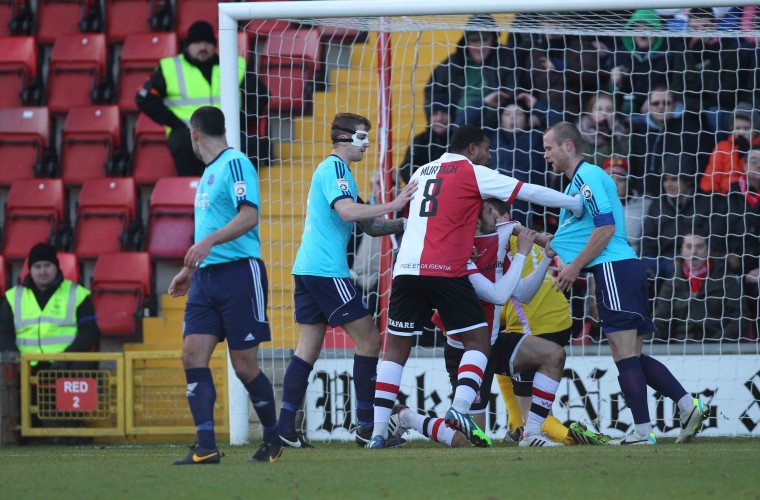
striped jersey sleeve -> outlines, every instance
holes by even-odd
[[[331,208],[332,208],[337,201],[344,198],[353,198],[356,193],[352,193],[352,175],[346,164],[339,158],[333,155],[328,159],[332,161],[332,166],[328,166],[320,170],[320,184],[322,193]]]
[[[573,185],[581,195],[586,209],[592,217],[594,222],[595,227],[615,224],[612,207],[602,176],[608,176],[602,169],[596,168],[581,169],[573,178]]]
[[[227,163],[228,177],[228,187],[230,195],[234,205],[237,206],[244,204],[259,208],[260,200],[258,175],[250,160],[241,155],[237,155]]]

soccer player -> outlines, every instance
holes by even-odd
[[[508,334],[520,334],[533,335],[554,342],[563,348],[569,343],[572,323],[568,299],[564,295],[552,289],[553,278],[552,271],[549,267],[551,259],[547,259],[541,247],[535,243],[524,261],[522,273],[523,278],[533,274],[538,267],[545,267],[544,279],[537,292],[529,302],[521,302],[512,296],[502,309],[501,323]],[[524,370],[512,377],[507,374],[495,374],[508,412],[508,427],[505,440],[519,444],[525,424],[522,415],[529,415],[532,399],[533,371]],[[553,441],[567,445],[577,445],[606,444],[610,437],[592,432],[582,422],[572,422],[569,427],[563,425],[557,418],[550,414],[540,429]],[[509,220],[509,207],[501,200],[488,200],[500,217],[500,221]],[[517,237],[512,234],[506,256],[509,262],[518,254],[518,246]]]
[[[534,390],[530,415],[523,446],[558,446],[540,433],[540,427],[550,411],[564,366],[565,354],[561,347],[545,340],[524,335],[499,333],[502,306],[511,299],[521,302],[530,302],[540,287],[551,259],[547,259],[529,276],[521,277],[524,262],[539,235],[512,222],[497,224],[498,213],[494,207],[500,200],[486,200],[477,222],[474,251],[477,255],[477,261],[467,264],[472,273],[469,277],[484,310],[490,334],[491,351],[488,363],[483,373],[481,387],[484,395],[479,390],[469,412],[474,421],[481,429],[485,424],[485,413],[494,373],[518,374],[524,371],[537,372],[538,384]],[[437,315],[435,323],[447,333],[447,341],[444,351],[446,366],[452,386],[456,390],[459,367],[465,352],[459,334],[446,332]],[[506,259],[510,236],[517,232],[518,249],[511,263]],[[541,235],[541,243],[546,244],[549,239]]]
[[[437,309],[446,331],[460,335],[465,351],[458,372],[458,380],[453,405],[446,414],[446,425],[463,432],[474,445],[490,445],[490,440],[472,420],[468,413],[480,386],[490,350],[490,342],[485,315],[472,285],[467,278],[467,265],[472,247],[476,222],[482,208],[484,198],[495,197],[507,200],[519,199],[546,206],[567,208],[581,213],[582,204],[580,200],[541,186],[524,183],[483,166],[490,161],[490,141],[482,129],[465,124],[452,135],[449,153],[417,170],[410,180],[419,182],[420,187],[411,200],[408,223],[395,266],[389,311],[386,354],[377,371],[373,436],[367,448],[385,448],[388,434],[388,422],[399,388],[404,366],[415,341],[414,336],[422,334],[422,325],[431,317],[433,308]]]
[[[281,457],[281,448],[276,430],[276,411],[272,384],[257,363],[258,344],[270,340],[270,328],[266,312],[268,286],[265,265],[261,259],[259,231],[260,198],[257,172],[245,155],[227,145],[223,112],[216,107],[204,106],[195,111],[190,119],[192,145],[196,155],[206,166],[197,189],[195,205],[195,241],[186,254],[183,268],[173,279],[169,287],[169,294],[176,297],[188,294],[184,322],[182,361],[187,381],[187,397],[197,432],[197,443],[183,459],[175,461],[174,465],[219,463],[221,455],[216,445],[213,420],[216,392],[209,365],[209,360],[217,343],[226,338],[231,362],[237,376],[243,383],[264,428],[263,443],[248,461],[273,462]]]
[[[361,161],[369,143],[370,120],[357,114],[341,113],[336,115],[331,125],[332,154],[318,165],[313,175],[307,203],[307,212],[302,239],[292,271],[295,283],[295,319],[299,326],[299,342],[284,375],[282,403],[278,424],[280,439],[287,447],[311,447],[295,429],[295,418],[305,396],[310,372],[321,351],[327,325],[343,328],[356,344],[353,369],[358,421],[356,440],[362,447],[370,439],[372,430],[374,385],[381,342],[380,334],[360,293],[350,279],[346,250],[355,221],[370,236],[386,235],[403,231],[403,219],[389,220],[380,217],[404,208],[416,190],[415,181],[406,186],[392,202],[373,205],[362,204],[350,167],[351,163]]]
[[[708,408],[701,400],[692,398],[664,365],[650,356],[642,355],[643,336],[656,331],[649,313],[648,288],[645,273],[641,263],[627,241],[623,208],[618,197],[615,183],[602,169],[583,160],[581,135],[576,126],[568,122],[560,122],[545,131],[543,143],[546,159],[556,173],[563,173],[571,181],[565,192],[569,194],[580,194],[587,210],[580,219],[565,210],[561,210],[558,230],[550,246],[566,264],[559,273],[555,281],[556,290],[568,291],[583,270],[591,272],[595,279],[597,304],[601,326],[609,342],[613,358],[619,371],[619,384],[633,416],[635,427],[628,436],[609,442],[616,445],[656,445],[647,405],[647,385],[675,401],[680,411],[682,427],[677,443],[689,442],[696,435],[708,413]]]

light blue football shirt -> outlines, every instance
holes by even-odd
[[[565,194],[571,195],[580,194],[585,206],[583,216],[579,219],[566,209],[561,209],[558,229],[550,245],[565,263],[570,263],[579,255],[588,242],[595,227],[615,224],[615,233],[603,251],[585,267],[589,268],[602,263],[638,258],[628,243],[626,234],[624,210],[618,196],[616,186],[611,177],[598,166],[582,161],[576,168],[570,184],[565,190]]]
[[[346,249],[355,223],[344,221],[333,207],[339,199],[350,198],[356,202],[358,194],[357,185],[348,166],[337,156],[331,155],[318,165],[313,175],[307,202],[307,210],[303,234],[293,267],[292,275],[307,275],[324,277],[349,278],[349,272]]]
[[[195,207],[195,242],[224,227],[238,214],[239,206],[245,204],[259,209],[260,199],[258,174],[249,159],[242,153],[229,147],[207,166],[202,176],[196,192]],[[261,258],[259,230],[258,223],[251,230],[235,239],[212,247],[210,253],[204,260],[201,267],[249,258]]]

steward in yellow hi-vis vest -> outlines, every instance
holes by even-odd
[[[139,89],[136,96],[136,103],[141,112],[158,124],[167,126],[168,146],[173,158],[177,174],[181,176],[202,176],[205,166],[193,152],[188,125],[192,112],[203,106],[221,107],[220,71],[219,58],[216,52],[217,41],[213,26],[204,21],[197,21],[189,28],[183,52],[176,56],[161,59],[153,74]],[[246,144],[249,157],[257,155],[259,151],[256,120],[261,116],[265,116],[268,104],[268,90],[255,73],[255,68],[247,73],[245,57],[238,57],[238,86],[244,94],[240,104],[245,115],[240,127],[245,133],[241,138],[242,144]]]
[[[63,278],[59,268],[55,248],[45,243],[41,243],[32,248],[29,255],[29,274],[20,285],[7,290],[0,306],[0,351],[13,351],[23,353],[89,352],[98,346],[99,334],[95,314],[89,291],[83,287]],[[65,368],[60,362],[58,368]]]

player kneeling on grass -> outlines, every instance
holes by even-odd
[[[557,344],[526,335],[499,333],[499,320],[502,306],[513,297],[522,302],[529,302],[540,287],[551,259],[547,257],[530,276],[521,278],[524,261],[538,237],[544,245],[549,239],[514,223],[496,224],[498,215],[492,203],[487,199],[477,221],[474,250],[478,263],[469,262],[468,267],[473,273],[469,277],[484,310],[491,335],[491,353],[482,377],[482,387],[490,390],[494,373],[516,374],[524,370],[536,371],[531,410],[522,446],[561,446],[546,438],[540,429],[550,410],[564,368],[565,352]],[[440,429],[440,422],[419,415],[404,407],[397,407],[391,418],[390,427],[396,437],[408,428],[412,428],[437,441],[451,446],[455,436]],[[465,351],[457,332],[447,332],[447,344],[445,348],[446,367],[453,387],[469,381],[458,379],[459,366]],[[470,412],[476,424],[481,430],[485,425],[485,411],[488,400],[478,390]],[[506,257],[512,232],[519,232],[517,239],[518,250],[511,263]],[[434,322],[442,328],[440,320],[434,316]],[[487,440],[480,440],[472,444],[481,445]]]
[[[539,290],[529,303],[520,302],[514,298],[508,301],[502,309],[502,329],[508,333],[527,334],[553,342],[563,348],[569,344],[572,324],[569,301],[564,294],[558,293],[552,288],[553,280],[552,269],[548,268]],[[532,402],[532,390],[533,372],[523,371],[513,377],[496,373],[496,378],[506,405],[508,416],[508,425],[505,442],[520,443],[525,423],[522,417],[529,415]],[[540,429],[553,441],[567,445],[606,445],[611,437],[593,432],[580,422],[573,422],[566,426],[554,416],[550,414]],[[539,245],[534,244],[532,250],[525,260],[522,275],[526,279],[547,258]],[[509,221],[509,207],[505,202],[490,200],[500,217],[500,222]],[[510,239],[507,259],[511,261],[514,255],[518,254],[517,236],[513,234]]]

